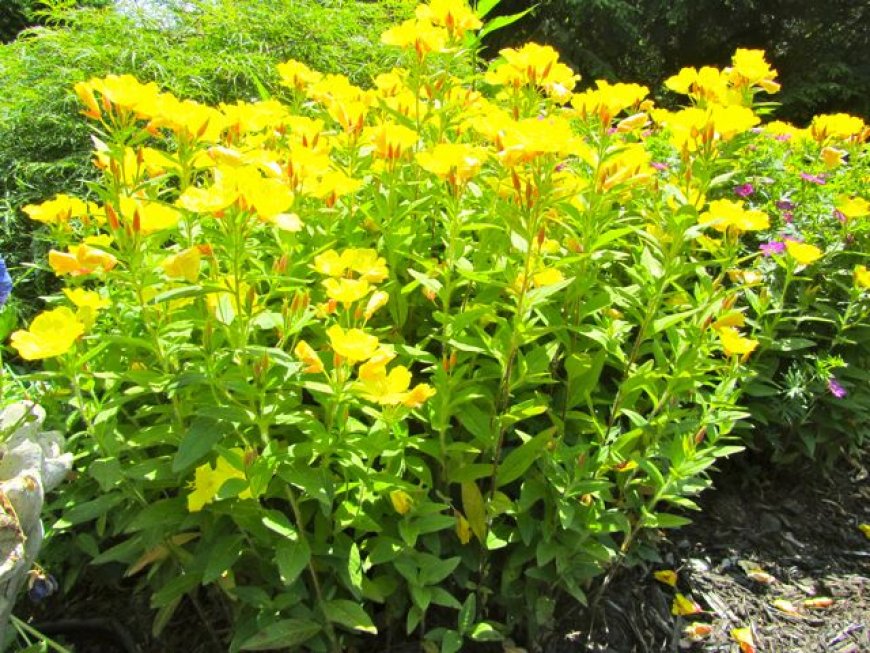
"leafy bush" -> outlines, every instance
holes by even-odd
[[[91,145],[88,129],[80,119],[70,84],[110,73],[131,73],[144,80],[153,80],[181,95],[211,102],[259,98],[278,83],[273,63],[293,56],[329,72],[347,72],[357,83],[369,80],[372,71],[393,56],[377,43],[377,35],[391,20],[412,10],[408,0],[373,3],[320,2],[309,0],[288,3],[277,0],[209,0],[201,2],[160,2],[160,12],[139,14],[111,9],[58,9],[47,25],[25,32],[16,42],[0,47],[0,84],[6,90],[0,100],[0,137],[5,145],[0,152],[0,244],[10,266],[18,270],[19,295],[31,301],[56,289],[49,278],[35,270],[24,274],[20,263],[45,257],[40,240],[30,238],[30,224],[19,211],[19,207],[61,191],[83,193],[95,177],[89,160]]]
[[[277,68],[286,91],[267,101],[212,105],[182,99],[125,75],[76,84],[77,94],[94,125],[99,178],[91,204],[64,194],[23,210],[51,230],[50,268],[64,281],[63,293],[10,342],[23,358],[46,361],[44,402],[69,411],[82,474],[60,501],[64,514],[54,527],[54,546],[78,547],[99,563],[121,562],[151,593],[159,631],[184,597],[212,587],[236,622],[230,651],[299,646],[312,650],[344,650],[369,638],[417,636],[428,649],[448,651],[513,635],[535,641],[554,624],[560,599],[584,601],[622,565],[654,559],[658,531],[682,525],[716,460],[740,449],[731,429],[747,413],[739,406],[741,387],[779,382],[767,362],[783,354],[840,343],[867,316],[867,272],[853,266],[866,252],[865,222],[826,222],[811,209],[828,200],[809,200],[793,223],[804,239],[767,258],[757,248],[780,230],[769,204],[790,196],[793,165],[829,160],[844,202],[865,191],[867,129],[859,119],[823,116],[806,134],[780,123],[760,128],[758,93],[777,91],[776,75],[758,51],[738,50],[728,70],[684,70],[667,83],[693,101],[685,110],[655,109],[642,86],[601,82],[575,95],[576,75],[548,48],[532,44],[508,51],[484,73],[474,69],[478,18],[457,1],[434,1],[381,37],[402,50],[402,66],[377,76],[371,91],[291,60]],[[830,319],[847,302],[853,308],[841,327]]]

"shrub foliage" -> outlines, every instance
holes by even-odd
[[[93,129],[98,175],[91,202],[63,194],[22,209],[48,229],[48,265],[65,287],[10,345],[25,359],[45,361],[43,401],[68,408],[82,474],[60,500],[64,513],[53,529],[56,546],[78,546],[98,563],[120,562],[150,590],[159,631],[184,597],[212,587],[235,621],[231,651],[303,646],[310,650],[343,650],[373,636],[417,638],[432,650],[457,651],[470,641],[538,638],[555,623],[559,599],[583,601],[623,564],[654,559],[657,533],[683,524],[715,461],[742,448],[733,428],[746,416],[741,400],[778,395],[798,368],[815,407],[795,416],[766,411],[766,424],[806,423],[823,408],[857,424],[866,414],[868,279],[867,126],[849,115],[819,116],[806,131],[783,123],[760,124],[761,94],[777,92],[776,74],[758,50],[737,50],[728,68],[685,69],[666,81],[689,105],[675,112],[656,108],[641,85],[600,82],[574,94],[578,77],[551,48],[533,44],[506,50],[485,72],[475,69],[479,18],[459,1],[436,0],[382,35],[402,65],[376,76],[370,89],[290,59],[276,68],[284,90],[269,99],[208,105],[121,74],[92,79],[74,87]],[[862,428],[822,432],[814,446],[833,450],[861,444]]]

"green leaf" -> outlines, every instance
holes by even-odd
[[[498,468],[496,475],[496,487],[501,487],[521,477],[533,463],[551,440],[553,431],[550,429],[543,431],[508,454]]]
[[[640,262],[643,267],[648,271],[651,280],[657,280],[663,275],[664,271],[659,261],[646,246],[641,253]]]
[[[442,638],[440,652],[443,653],[455,653],[461,650],[462,646],[462,638],[460,634],[452,630],[446,630]]]
[[[178,473],[198,462],[212,451],[213,447],[222,439],[226,432],[226,427],[208,418],[200,417],[194,419],[179,445],[178,451],[172,463],[172,471]]]
[[[245,651],[261,651],[298,646],[318,634],[321,630],[321,625],[315,622],[298,619],[288,619],[271,624],[247,640],[241,645],[240,650]]]
[[[201,583],[201,575],[194,573],[187,573],[175,577],[164,585],[160,590],[152,595],[150,603],[152,608],[160,608],[168,605],[194,589]]]
[[[119,493],[111,493],[102,495],[91,501],[84,503],[78,504],[65,511],[62,518],[53,526],[57,529],[67,528],[71,525],[83,523],[95,519],[104,515],[124,499],[123,495]]]
[[[694,314],[697,313],[698,309],[689,310],[661,317],[653,321],[653,333],[658,333],[680,322]]]
[[[812,340],[798,337],[790,337],[788,338],[780,338],[771,343],[770,348],[771,350],[776,351],[789,352],[814,347],[816,343]]]
[[[286,515],[276,510],[270,510],[262,518],[262,522],[266,527],[275,532],[288,538],[292,541],[296,541],[298,537],[297,533]]]
[[[603,349],[599,349],[594,354],[582,353],[571,353],[565,360],[565,366],[568,377],[567,391],[568,399],[568,409],[573,408],[585,402],[598,383],[606,357],[606,353]]]
[[[362,592],[362,584],[363,574],[362,563],[359,549],[355,543],[351,543],[348,556],[348,574],[350,582],[354,590],[358,592]]]
[[[482,544],[485,543],[487,526],[486,523],[486,512],[484,499],[476,483],[471,481],[462,483],[461,489],[463,508],[466,518],[473,533]]]
[[[115,458],[105,458],[95,460],[88,468],[89,475],[97,481],[102,491],[106,492],[112,489],[120,482],[123,477],[123,473],[120,462]]]
[[[461,635],[468,633],[472,627],[476,618],[476,596],[473,592],[469,593],[464,602],[458,616],[458,630]]]
[[[277,544],[275,550],[275,558],[278,568],[281,581],[286,585],[292,585],[308,565],[311,558],[311,553],[310,548],[306,540],[300,538],[298,542],[282,541]]]
[[[519,20],[538,6],[534,5],[521,12],[515,14],[503,16],[499,16],[487,22],[479,32],[479,38],[483,38],[490,33],[503,28],[512,24]]]
[[[482,622],[475,625],[471,631],[470,636],[474,641],[501,641],[503,638],[502,634],[489,622]]]
[[[221,576],[224,572],[231,568],[242,554],[244,538],[239,535],[235,536],[224,536],[217,539],[209,549],[208,556],[202,579],[203,584],[211,583]]]
[[[500,2],[502,0],[479,0],[475,7],[475,12],[478,17],[482,18],[489,14]]]
[[[377,634],[377,629],[368,615],[359,604],[349,600],[339,599],[324,602],[323,609],[329,621],[342,625],[349,629],[371,634]]]

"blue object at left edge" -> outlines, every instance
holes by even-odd
[[[0,306],[2,306],[7,300],[12,290],[12,281],[4,260],[0,255]]]

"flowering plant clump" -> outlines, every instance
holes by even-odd
[[[841,256],[852,267],[835,279],[850,307],[838,334],[867,318],[867,273],[853,244],[867,237],[853,161],[866,156],[864,123],[831,118],[788,145],[785,126],[760,127],[755,95],[779,88],[762,52],[738,50],[731,68],[681,71],[667,86],[689,95],[692,106],[673,112],[655,108],[643,86],[602,82],[577,93],[577,76],[551,48],[533,44],[507,50],[484,72],[470,66],[482,17],[457,0],[434,0],[381,38],[402,51],[403,65],[378,76],[370,90],[291,60],[278,66],[285,87],[270,100],[212,107],[176,97],[128,76],[93,79],[74,88],[94,126],[94,162],[104,174],[91,202],[60,196],[23,210],[46,227],[54,244],[48,263],[66,286],[50,307],[10,340],[23,359],[44,359],[48,377],[81,423],[78,487],[55,528],[57,539],[81,542],[96,563],[122,562],[150,588],[159,631],[182,600],[211,588],[235,621],[230,651],[302,646],[312,650],[345,650],[361,637],[418,637],[428,650],[457,651],[467,642],[536,637],[553,625],[559,599],[585,600],[600,578],[624,564],[647,559],[656,533],[689,521],[671,510],[692,507],[715,460],[740,450],[731,429],[745,415],[738,402],[757,360],[785,351],[783,330],[797,328],[820,292],[817,265]],[[815,155],[846,219],[823,229],[787,187],[797,179],[761,175],[769,162],[784,161],[779,170]],[[835,184],[822,148],[841,150]],[[99,538],[74,538],[77,525],[94,520]],[[794,201],[793,221],[786,227],[774,202]],[[824,379],[848,391],[847,374]]]

